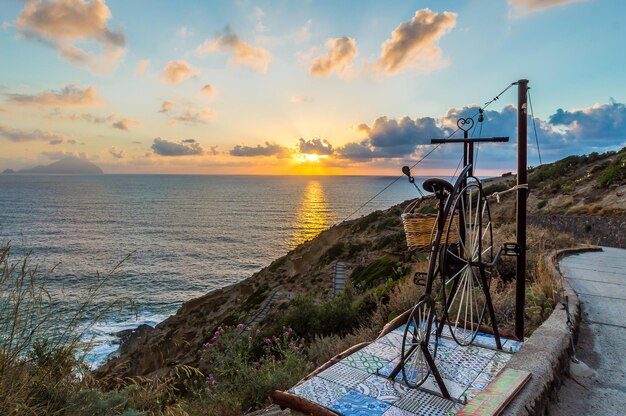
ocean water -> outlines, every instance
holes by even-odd
[[[312,238],[328,227],[342,220],[392,181],[393,177],[333,176],[205,176],[149,175],[50,176],[0,175],[0,243],[10,242],[13,254],[20,255],[31,251],[31,259],[47,277],[47,287],[63,315],[71,316],[77,305],[88,297],[100,274],[104,279],[87,317],[114,300],[125,296],[136,303],[136,313],[127,308],[111,311],[106,320],[88,329],[84,335],[94,344],[87,359],[95,366],[117,349],[115,332],[145,323],[153,326],[175,312],[182,302],[205,294],[210,291],[245,279],[302,242]],[[351,218],[353,218],[417,197],[417,191],[403,177]],[[122,260],[115,274],[107,275]]]

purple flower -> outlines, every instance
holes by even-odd
[[[245,325],[243,323],[239,323],[236,327],[238,330],[241,329],[243,329]]]
[[[264,341],[265,343],[269,345],[270,344],[272,344],[272,340],[270,338],[266,338]]]

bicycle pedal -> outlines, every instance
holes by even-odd
[[[519,244],[515,243],[504,243],[502,248],[503,252],[503,255],[508,256],[519,256],[521,253],[521,248]]]

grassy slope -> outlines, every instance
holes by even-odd
[[[317,238],[303,244],[246,280],[185,303],[176,314],[158,325],[154,331],[133,341],[124,355],[108,362],[97,374],[111,376],[161,375],[177,364],[198,365],[201,347],[218,325],[248,322],[272,291],[278,290],[280,294],[273,309],[275,314],[286,309],[292,296],[309,294],[318,299],[326,298],[332,287],[334,261],[340,259],[347,264],[346,276],[361,276],[360,284],[372,287],[379,283],[371,276],[387,273],[391,270],[400,277],[411,277],[424,263],[417,262],[416,256],[406,250],[400,215],[406,202],[384,211],[377,211],[362,218],[346,222],[322,232]],[[561,213],[621,214],[626,208],[626,172],[622,162],[626,160],[626,149],[619,153],[567,158],[561,161],[534,169],[530,173],[531,191],[529,199],[529,211],[540,214]],[[492,204],[495,217],[504,225],[512,220],[514,192],[503,196],[501,204]],[[514,183],[515,177],[509,176],[488,181],[485,188],[489,192],[506,189]],[[546,233],[540,230],[531,232],[536,239],[531,248],[539,252],[545,245]],[[500,234],[505,242],[511,238],[511,227],[502,227]],[[503,264],[502,275],[511,274]],[[605,179],[610,176],[615,182],[607,184]]]

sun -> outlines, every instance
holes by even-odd
[[[325,155],[320,155],[312,153],[297,153],[293,155],[293,157],[297,162],[302,163],[315,163],[326,157]]]

